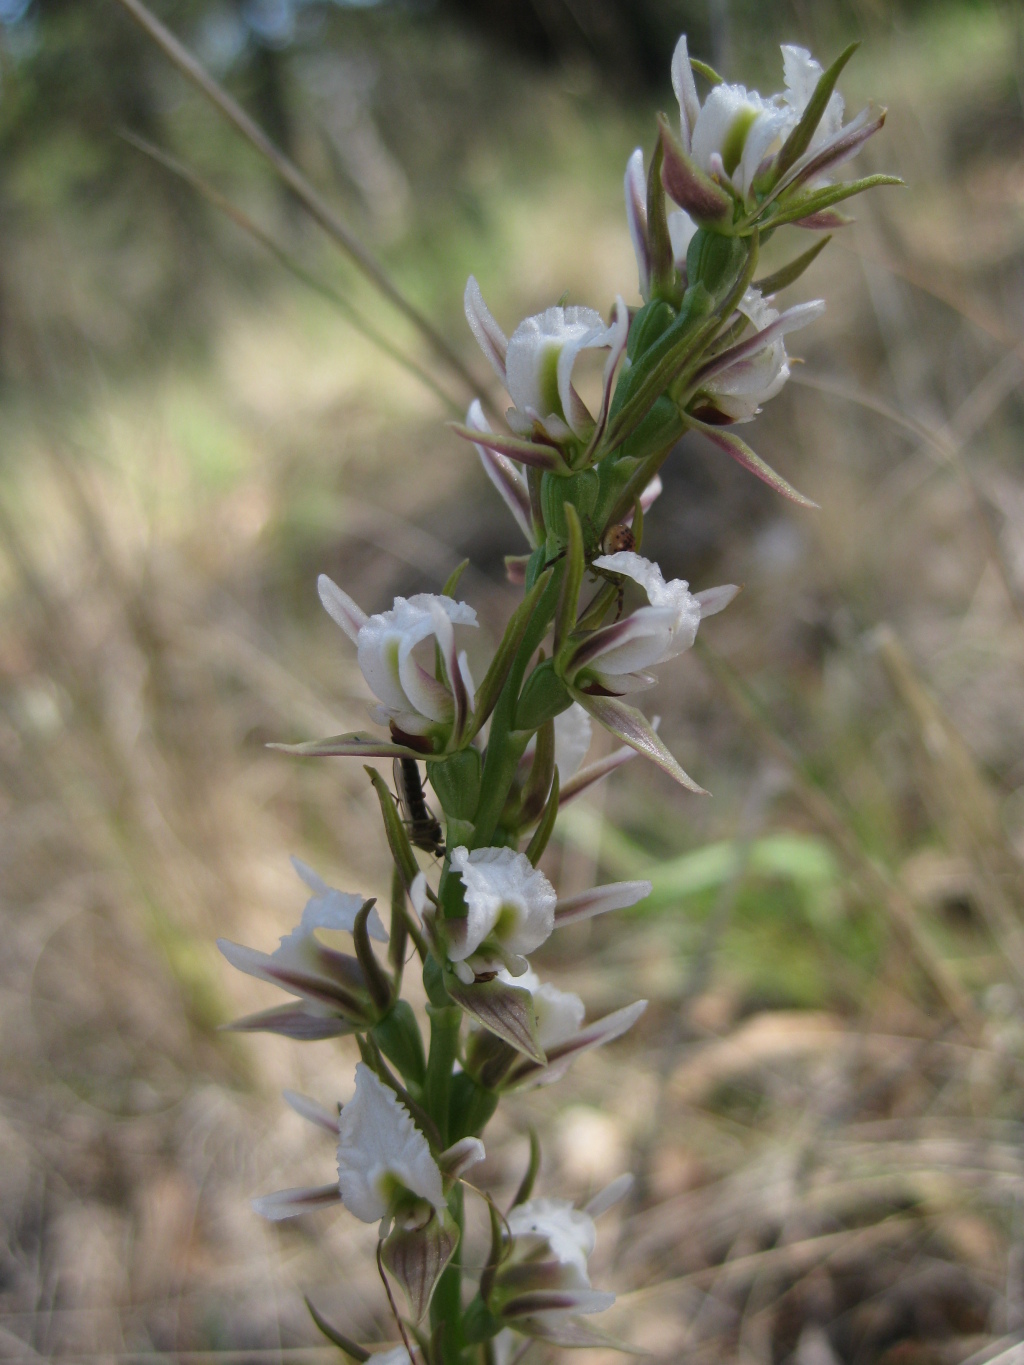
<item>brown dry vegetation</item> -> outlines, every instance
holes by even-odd
[[[594,1282],[621,1292],[609,1326],[658,1360],[809,1365],[1010,1365],[1024,1356],[1024,487],[1019,453],[1024,362],[1024,149],[1012,34],[1002,10],[926,11],[915,26],[869,45],[847,85],[892,107],[870,167],[900,170],[912,188],[876,195],[798,289],[830,299],[826,320],[798,339],[806,362],[753,430],[756,448],[823,506],[817,515],[791,510],[696,441],[677,452],[644,548],[697,586],[736,580],[746,591],[704,634],[704,648],[672,665],[652,701],[670,745],[715,798],[699,802],[635,762],[567,816],[548,868],[567,891],[613,875],[651,875],[657,889],[649,908],[564,932],[541,953],[541,969],[599,1013],[644,994],[652,1007],[625,1041],[582,1059],[561,1085],[508,1103],[490,1129],[484,1183],[512,1192],[524,1163],[529,1122],[543,1135],[542,1192],[586,1193],[626,1168],[639,1173],[630,1204],[604,1223]],[[210,348],[132,376],[94,368],[11,397],[0,417],[6,453],[0,504],[0,834],[2,1109],[0,1354],[7,1358],[285,1360],[334,1357],[306,1316],[304,1292],[349,1335],[372,1342],[394,1337],[372,1263],[373,1231],[341,1213],[271,1227],[248,1209],[255,1193],[330,1178],[331,1147],[280,1103],[283,1086],[332,1102],[350,1094],[354,1048],[218,1034],[219,1023],[269,1002],[270,991],[231,973],[212,947],[220,935],[267,948],[295,922],[304,897],[287,859],[299,853],[335,884],[387,898],[387,852],[360,765],[290,761],[263,746],[362,726],[364,690],[347,643],[315,606],[314,577],[327,570],[371,611],[399,592],[435,588],[464,554],[474,556],[462,586],[480,612],[482,658],[511,599],[500,572],[515,532],[433,399],[293,283],[271,283],[258,300],[216,293]],[[577,95],[553,77],[535,88],[557,133],[547,166],[509,190],[490,156],[465,172],[491,213],[482,283],[506,323],[562,293],[601,307],[635,277],[617,189],[632,126],[586,127]],[[102,326],[66,236],[18,245],[53,273],[30,280],[37,356]],[[454,316],[464,260],[432,285]]]

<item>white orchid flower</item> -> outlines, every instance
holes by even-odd
[[[255,1210],[275,1222],[340,1200],[362,1222],[387,1224],[398,1215],[406,1227],[426,1223],[434,1212],[443,1217],[446,1207],[442,1173],[426,1139],[397,1095],[361,1062],[355,1072],[356,1086],[354,1098],[343,1107],[337,1121],[302,1097],[289,1097],[289,1101],[304,1118],[337,1131],[338,1182],[316,1188],[287,1190],[253,1200]]]
[[[685,580],[665,581],[659,566],[632,551],[619,551],[593,560],[595,568],[634,579],[646,592],[649,602],[623,619],[576,638],[569,652],[560,659],[559,672],[573,696],[600,724],[635,751],[651,759],[680,784],[700,795],[705,791],[684,771],[659,737],[654,726],[642,713],[622,700],[625,695],[654,685],[657,679],[649,670],[691,648],[701,619],[725,608],[739,590],[730,584],[692,595]]]
[[[526,1084],[552,1084],[563,1076],[577,1056],[622,1036],[646,1010],[647,1000],[641,1000],[584,1027],[585,1009],[583,1002],[575,993],[563,991],[549,982],[542,982],[532,968],[516,980],[504,968],[497,973],[499,979],[530,991],[537,1022],[537,1036],[547,1062],[543,1065],[526,1058],[519,1059],[508,1074],[504,1085],[509,1088]],[[641,895],[624,903],[631,904],[650,891],[645,889]],[[651,883],[637,883],[640,887],[649,888]]]
[[[460,625],[477,626],[476,612],[470,605],[442,595],[417,594],[408,599],[397,597],[391,610],[369,616],[325,574],[318,579],[318,591],[325,609],[356,646],[360,671],[381,704],[374,712],[375,719],[402,734],[413,736],[437,736],[453,729],[460,736],[473,702],[473,686],[465,652],[456,653],[453,626]],[[416,647],[431,639],[437,641],[448,678],[440,680],[416,658]]]
[[[680,109],[681,157],[666,149],[666,186],[680,204],[713,221],[729,217],[729,202],[717,186],[724,186],[750,209],[757,203],[761,209],[790,189],[821,183],[824,173],[850,159],[884,123],[885,111],[868,107],[843,126],[843,99],[834,89],[805,150],[783,173],[772,177],[774,159],[804,114],[823,70],[805,49],[788,45],[782,46],[785,90],[766,99],[742,86],[723,84],[714,86],[701,106],[684,36],[679,41],[672,62],[672,78]],[[845,220],[833,210],[826,209],[795,221],[812,228],[832,228]],[[751,190],[758,174],[768,173],[769,198],[757,202]]]
[[[560,1345],[608,1345],[611,1340],[580,1322],[578,1317],[601,1312],[614,1304],[615,1295],[593,1289],[587,1264],[596,1244],[595,1218],[624,1194],[632,1181],[628,1177],[614,1182],[584,1209],[577,1209],[568,1199],[534,1198],[512,1208],[507,1215],[508,1241],[507,1254],[496,1272],[487,1305],[513,1330]]]
[[[682,144],[701,170],[723,182],[727,181],[744,201],[748,198],[753,180],[763,160],[796,122],[799,115],[778,96],[766,99],[740,85],[719,84],[711,90],[702,107],[698,98],[685,35],[679,39],[672,61],[672,81],[679,105]]]
[[[702,416],[701,399],[707,399],[715,413],[736,422],[751,421],[763,404],[778,393],[787,381],[790,371],[783,338],[789,332],[806,325],[825,312],[824,300],[816,300],[794,306],[781,313],[769,304],[756,288],[747,289],[738,307],[739,313],[748,320],[753,329],[752,333],[708,362],[693,379],[699,397],[693,415]]]
[[[514,403],[506,415],[509,425],[520,439],[540,435],[557,444],[574,438],[589,441],[602,426],[610,399],[612,375],[625,349],[629,314],[621,297],[616,300],[612,322],[607,325],[597,311],[582,306],[554,307],[522,321],[508,340],[486,307],[477,281],[471,275],[465,292],[465,311],[471,330]],[[592,349],[610,351],[605,366],[602,408],[596,421],[572,384],[573,369],[581,352]],[[501,440],[488,433],[482,443],[501,451]],[[517,452],[525,460],[528,449]]]
[[[594,683],[607,694],[621,695],[651,686],[656,680],[647,670],[680,654],[692,646],[704,610],[699,596],[691,594],[685,580],[665,580],[658,565],[631,551],[620,551],[594,559],[594,567],[630,578],[641,586],[647,595],[649,605],[641,607],[623,619],[589,634],[575,649],[566,667],[566,674],[583,690]]]
[[[231,1028],[240,1031],[269,1031],[308,1040],[340,1035],[374,1020],[365,976],[357,958],[325,946],[316,935],[319,930],[351,933],[365,902],[363,897],[330,888],[313,869],[293,857],[293,867],[314,894],[307,900],[299,926],[280,939],[279,946],[269,954],[223,939],[217,940],[221,953],[238,970],[279,987],[300,998],[301,1004],[262,1012],[237,1021]],[[370,937],[384,943],[389,938],[375,909],[370,908],[366,927]]]
[[[492,972],[504,966],[515,976],[521,976],[529,969],[524,955],[538,948],[553,931],[557,896],[546,876],[532,866],[526,856],[507,847],[470,850],[461,846],[451,854],[451,869],[463,880],[467,914],[465,918],[445,920],[445,929],[449,936],[448,955],[460,980],[469,985],[479,972]]]

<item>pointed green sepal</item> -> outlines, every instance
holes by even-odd
[[[549,583],[554,569],[549,567],[537,579],[511,618],[485,677],[476,692],[476,705],[466,741],[473,738],[493,711],[538,603]]]
[[[411,886],[419,870],[404,822],[400,817],[389,789],[380,774],[369,766],[365,766],[365,770],[369,776],[378,796],[387,838],[394,862],[401,872],[407,887]]]
[[[375,897],[366,900],[357,914],[353,925],[352,934],[356,954],[366,982],[366,986],[375,1007],[379,1013],[386,1012],[391,1006],[393,997],[391,980],[381,967],[374,953],[370,942],[367,925],[369,916],[375,905]]]
[[[449,994],[471,1018],[527,1056],[543,1064],[547,1059],[539,1042],[538,1025],[532,996],[529,991],[497,979],[466,984],[452,973],[446,982]]]
[[[789,500],[809,509],[818,509],[819,505],[798,491],[775,471],[729,428],[715,426],[701,422],[688,415],[687,422],[721,448],[746,469]]]
[[[671,241],[668,228],[665,190],[662,179],[663,145],[659,137],[652,156],[648,175],[647,198],[648,241],[650,256],[650,285],[652,297],[665,296],[671,289],[675,280],[675,271]]]
[[[547,720],[552,719],[570,706],[573,699],[556,673],[553,660],[545,660],[534,669],[527,679],[516,706],[513,729],[531,732],[538,730]]]
[[[315,1324],[323,1335],[352,1359],[362,1365],[370,1359],[371,1353],[360,1346],[345,1336],[322,1316],[315,1307],[308,1296],[304,1296],[304,1302]]]
[[[419,1087],[423,1085],[426,1072],[426,1061],[421,1033],[414,1011],[406,1000],[398,1000],[390,1011],[370,1032],[383,1054],[397,1068],[405,1083]]]
[[[442,1215],[433,1209],[426,1223],[419,1227],[407,1228],[397,1224],[381,1246],[381,1258],[385,1267],[404,1289],[414,1321],[418,1323],[424,1318],[438,1280],[454,1254],[459,1242],[459,1227],[446,1209]]]
[[[441,591],[441,595],[446,597],[453,598],[456,588],[461,577],[465,570],[470,565],[470,561],[467,557],[451,573],[445,583]]]
[[[659,115],[659,132],[663,156],[662,177],[665,189],[671,198],[699,224],[714,227],[720,232],[727,232],[732,226],[734,199],[726,190],[703,171],[685,150],[670,128],[665,115]]]
[[[773,228],[790,223],[810,219],[844,201],[869,189],[881,186],[904,186],[905,182],[899,177],[886,174],[874,174],[854,181],[838,182],[794,199],[783,197],[779,202],[779,212],[768,220],[764,226]]]
[[[554,772],[555,754],[555,740],[553,720],[548,720],[539,728],[533,762],[523,792],[515,823],[521,828],[530,828],[540,816],[544,809]]]
[[[792,284],[804,273],[832,239],[830,234],[793,260],[771,274],[753,282],[753,287],[766,297],[778,292]]]
[[[526,850],[526,856],[534,866],[538,864],[553,831],[558,812],[559,782],[558,770],[556,766],[547,802],[539,823]]]
[[[529,1158],[526,1171],[511,1204],[513,1208],[529,1200],[540,1167],[541,1153],[539,1138],[535,1128],[531,1126],[529,1130]]]

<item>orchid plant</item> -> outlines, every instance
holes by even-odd
[[[581,998],[538,979],[529,959],[562,925],[635,905],[651,891],[647,881],[612,883],[565,899],[539,867],[561,807],[639,753],[692,792],[700,792],[632,699],[656,682],[656,670],[690,648],[704,619],[724,609],[738,590],[729,584],[694,592],[641,555],[644,522],[661,490],[659,469],[686,430],[698,429],[757,476],[797,503],[810,504],[736,434],[785,383],[789,373],[784,337],[822,313],[821,300],[779,310],[773,298],[811,264],[827,238],[769,277],[756,278],[760,246],[781,226],[829,230],[845,222],[836,205],[891,176],[836,182],[828,177],[883,125],[884,112],[867,109],[847,123],[836,83],[852,48],[824,71],[803,48],[782,47],[786,90],[769,98],[730,84],[689,54],[683,37],[671,63],[679,123],[662,118],[650,165],[635,151],[625,172],[626,214],[638,264],[640,304],[616,298],[608,321],[587,306],[553,306],[504,335],[472,277],[464,291],[468,325],[511,400],[505,430],[493,431],[476,401],[456,432],[472,444],[527,543],[507,560],[508,576],[523,594],[481,679],[475,682],[458,636],[477,625],[475,609],[457,598],[458,569],[438,594],[418,594],[370,616],[328,577],[318,583],[323,606],[352,643],[383,734],[355,733],[289,747],[300,755],[394,760],[398,794],[372,765],[366,769],[377,795],[394,868],[388,928],[370,898],[331,889],[304,863],[294,866],[311,893],[299,924],[270,954],[222,941],[231,965],[287,991],[292,1001],[238,1021],[234,1028],[310,1040],[352,1035],[360,1051],[353,1098],[338,1110],[294,1094],[285,1099],[337,1145],[337,1178],[319,1187],[285,1190],[255,1200],[258,1213],[280,1220],[339,1202],[363,1222],[379,1224],[378,1265],[401,1341],[374,1357],[378,1365],[462,1365],[518,1358],[534,1338],[561,1346],[615,1344],[592,1320],[615,1296],[590,1284],[596,1219],[629,1187],[625,1176],[580,1209],[562,1198],[532,1197],[539,1147],[509,1208],[465,1177],[485,1156],[482,1134],[503,1095],[558,1080],[578,1055],[620,1037],[643,1014],[644,1000],[588,1023]],[[461,1255],[466,1194],[484,1201],[491,1243],[478,1257]],[[584,351],[601,353],[603,371],[596,413],[580,397],[573,375]],[[428,1003],[422,1020],[401,993],[409,958],[418,959]],[[594,720],[622,744],[608,756],[584,767]],[[326,1334],[357,1362],[371,1354],[313,1314]],[[350,952],[325,945],[321,930],[349,935]],[[422,764],[441,817],[431,815],[420,785]],[[624,612],[624,593],[643,600]]]

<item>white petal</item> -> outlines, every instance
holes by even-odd
[[[557,927],[602,914],[631,907],[650,896],[653,884],[645,879],[612,883],[590,889],[571,897],[560,899],[556,907],[555,917]]]
[[[416,913],[421,920],[430,903],[427,894],[427,877],[421,870],[415,877],[409,890],[410,899]]]
[[[484,300],[477,280],[471,275],[468,280],[464,296],[464,306],[466,318],[475,338],[484,354],[493,367],[502,384],[506,383],[505,360],[508,343],[506,337],[491,314]]]
[[[797,120],[803,113],[824,70],[805,48],[783,44],[782,50],[786,91],[784,97]],[[812,138],[809,150],[814,150],[840,130],[844,111],[844,101],[838,91],[833,91],[821,120]]]
[[[674,260],[678,268],[685,266],[688,248],[693,237],[698,229],[697,225],[685,210],[679,209],[669,213],[667,221],[671,246]]]
[[[528,542],[532,545],[534,540],[531,518],[529,493],[526,480],[511,459],[479,443],[474,443],[485,472],[516,520]],[[473,400],[467,413],[466,426],[483,433],[491,431],[479,400]]]
[[[286,1089],[282,1094],[287,1104],[301,1117],[337,1137],[339,1117],[337,1111],[332,1112],[311,1098]]]
[[[318,593],[325,609],[332,618],[344,631],[353,642],[357,643],[359,631],[367,620],[366,613],[326,575],[321,574],[318,579]]]
[[[635,1183],[635,1177],[630,1173],[624,1173],[612,1181],[594,1196],[585,1207],[585,1211],[592,1219],[596,1219],[606,1212],[628,1194]]]
[[[363,1062],[356,1066],[356,1096],[343,1107],[339,1122],[338,1167],[341,1198],[348,1209],[364,1222],[372,1223],[386,1217],[390,1208],[390,1185],[396,1181],[443,1212],[445,1205],[440,1171],[430,1152],[429,1144],[395,1094]]]
[[[643,162],[643,149],[637,148],[628,159],[624,182],[624,188],[628,226],[637,264],[641,296],[646,300],[649,296],[650,276],[650,259],[647,232],[646,193],[646,181]]]
[[[701,620],[717,614],[726,608],[734,599],[740,591],[739,585],[725,584],[699,592],[695,595],[701,609]]]
[[[367,1365],[413,1365],[409,1352],[404,1345],[400,1345],[372,1355]]]
[[[701,110],[692,69],[689,58],[686,35],[679,37],[672,59],[671,72],[673,88],[680,108],[682,140],[685,150],[690,151],[693,131]]]
[[[302,915],[300,930],[307,935],[318,929],[351,932],[365,899],[358,895],[340,891],[327,885],[313,869],[293,858],[292,863],[302,880],[316,892],[307,902]],[[371,937],[383,942],[388,941],[388,935],[375,909],[371,909],[368,919],[368,931]]]
[[[447,1148],[440,1156],[439,1163],[445,1175],[449,1178],[458,1178],[467,1170],[485,1159],[486,1154],[484,1145],[480,1139],[475,1137],[467,1137]]]
[[[327,885],[311,867],[293,855],[290,860],[294,870],[309,888],[319,893],[325,892],[329,889]]]
[[[554,718],[555,746],[555,762],[558,767],[560,786],[569,781],[579,769],[589,749],[592,738],[592,725],[589,715],[577,702]]]
[[[573,993],[564,991],[547,982],[542,982],[532,992],[535,1011],[537,1016],[539,1041],[542,1049],[547,1052],[578,1034],[585,1018],[585,1007],[580,997]]]
[[[253,1209],[262,1216],[272,1221],[279,1221],[318,1209],[340,1201],[337,1184],[318,1187],[304,1187],[284,1190],[256,1198],[251,1201]]]

